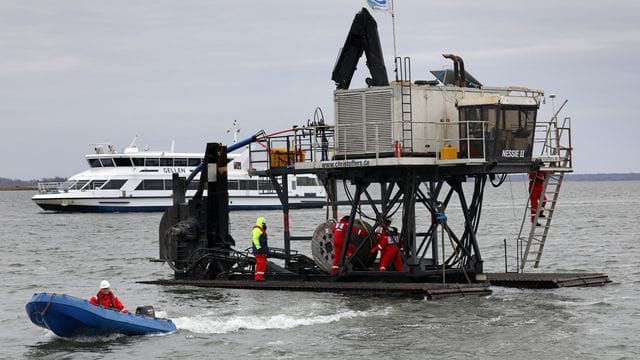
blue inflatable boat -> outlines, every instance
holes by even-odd
[[[140,335],[156,333],[163,333],[175,331],[176,327],[171,320],[157,318],[140,314],[125,313],[92,305],[86,300],[62,294],[36,293],[25,306],[29,319],[36,325],[50,330],[60,337],[104,335],[115,333],[130,335]],[[151,307],[151,315],[154,312]],[[144,309],[149,310],[150,306]]]

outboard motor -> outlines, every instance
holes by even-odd
[[[148,317],[155,318],[155,311],[153,306],[151,305],[147,305],[145,306],[138,306],[136,309],[135,314],[138,315],[142,315]]]

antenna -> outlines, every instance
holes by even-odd
[[[138,135],[135,135],[135,136],[131,143],[128,147],[131,148],[136,148],[137,146],[136,147],[136,142],[138,138]]]
[[[171,149],[171,153],[174,153],[175,144],[175,140],[173,139],[172,138]]]
[[[236,119],[235,121],[234,119],[232,127],[226,130],[227,133],[229,133],[233,131],[233,144],[234,144],[238,142],[238,134],[240,131],[239,125]]]

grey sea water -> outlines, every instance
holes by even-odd
[[[422,299],[388,298],[319,293],[225,290],[145,285],[136,281],[172,277],[168,266],[148,261],[158,255],[157,228],[161,214],[63,214],[42,212],[31,201],[32,192],[0,192],[0,242],[3,248],[0,264],[2,295],[0,306],[0,358],[78,359],[174,358],[263,359],[411,358],[416,359],[640,359],[640,182],[565,182],[539,272],[567,271],[606,272],[614,283],[603,287],[532,290],[494,287],[492,296],[427,301]],[[64,339],[31,324],[23,308],[33,293],[46,291],[88,298],[94,294],[101,279],[108,279],[116,293],[128,308],[149,304],[176,323],[179,330],[173,334],[134,337],[118,336]],[[523,212],[526,184],[513,180],[496,189],[487,187],[479,236],[486,271],[504,271],[504,238],[508,239],[510,251]],[[231,212],[231,230],[239,248],[249,247],[248,233],[258,214],[268,217],[271,244],[281,243],[281,212]],[[324,210],[308,210],[292,214],[293,235],[308,234],[325,216]],[[295,243],[303,252],[310,253],[309,244]],[[510,252],[508,267],[513,271],[516,262]]]

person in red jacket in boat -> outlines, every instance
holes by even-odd
[[[111,309],[115,309],[124,313],[128,313],[128,311],[121,302],[116,296],[110,289],[110,284],[107,280],[103,280],[100,284],[100,289],[98,293],[89,300],[89,303],[96,306],[100,306]]]

